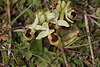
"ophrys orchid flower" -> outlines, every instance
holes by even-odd
[[[45,22],[45,24],[44,22],[42,26],[46,27],[46,30],[39,33],[39,34],[36,38],[36,39],[40,39],[46,37],[47,35],[50,42],[50,44],[55,45],[56,45],[60,42],[60,38],[54,31],[56,30],[52,29],[49,29],[48,23]]]
[[[46,28],[42,26],[36,24],[38,24],[38,19],[37,14],[34,22],[32,25],[30,25],[26,26],[27,30],[25,33],[25,37],[27,41],[28,39],[28,41],[33,39],[34,38],[34,34],[36,30],[45,30]]]
[[[44,26],[45,28],[46,29],[39,33],[39,34],[36,38],[36,39],[40,39],[45,37],[49,35],[50,33],[54,32],[53,28],[52,30],[49,30],[48,22],[47,24],[46,22],[42,24],[43,28]]]
[[[76,20],[77,16],[77,12],[73,9],[71,9],[68,13],[67,15],[69,19],[74,20]]]
[[[72,23],[75,23],[70,19],[68,18],[70,17],[68,17],[70,13],[70,12],[72,9],[70,7],[70,3],[72,2],[68,1],[66,4],[65,1],[60,2],[62,1],[60,0],[58,2],[58,4],[56,10],[60,13],[59,18],[61,20],[65,19],[64,18],[64,14],[65,16],[65,17],[67,20],[68,21]]]
[[[67,21],[63,20],[59,20],[59,13],[56,9],[52,11],[54,12],[52,13],[55,13],[54,22],[59,26],[69,27],[69,25]]]

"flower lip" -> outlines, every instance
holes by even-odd
[[[49,22],[49,29],[54,29],[54,33],[57,33],[57,27],[58,29],[56,22]]]
[[[60,38],[57,34],[53,32],[54,33],[49,34],[48,38],[51,45],[56,45],[60,42]]]
[[[29,41],[33,39],[34,37],[33,33],[34,34],[35,33],[34,29],[27,28],[27,31],[25,33],[25,39]]]
[[[28,29],[25,35],[26,37],[31,38],[31,33],[30,35],[31,29]]]
[[[75,20],[77,16],[77,14],[76,10],[73,9],[69,12],[68,17],[70,20]]]
[[[57,42],[59,38],[58,37],[58,36],[53,33],[51,33],[52,41],[53,42]]]
[[[74,12],[71,13],[71,14],[73,17],[72,18],[76,17],[76,13]]]
[[[56,24],[50,23],[49,24],[49,29],[55,29]]]

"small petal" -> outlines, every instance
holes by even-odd
[[[54,11],[53,9],[53,14],[54,12],[55,16],[54,20],[56,21],[57,20],[59,16],[59,12],[55,9]]]
[[[46,28],[50,28],[48,27],[48,23],[45,22],[41,25],[44,26]]]
[[[70,2],[71,4],[70,0],[68,3],[67,1],[66,7],[65,5],[64,11],[69,10],[70,6]]]
[[[39,30],[46,30],[46,27],[38,25],[37,24],[34,28],[34,29]]]
[[[58,20],[57,23],[60,27],[61,26],[69,27],[69,25],[66,21],[62,20]]]
[[[57,7],[56,5],[56,9],[59,13],[61,10],[61,0],[59,0],[58,3]]]
[[[41,17],[43,13],[41,12],[40,11],[37,15],[40,20],[40,16]]]
[[[45,22],[46,18],[45,15],[41,15],[40,20],[41,25],[43,22]]]
[[[73,21],[68,18],[68,15],[66,15],[66,18],[69,22],[74,23]]]
[[[54,13],[46,12],[45,14],[47,18],[47,20],[53,20],[55,18],[55,14]]]
[[[40,32],[38,36],[37,35],[36,39],[40,39],[45,37],[48,36],[49,32],[45,31],[41,31],[43,32]]]
[[[61,5],[62,9],[64,9],[66,4],[65,1],[62,1]]]
[[[37,14],[34,22],[32,25],[33,29],[38,23],[38,17]]]

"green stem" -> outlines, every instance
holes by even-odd
[[[32,54],[35,56],[46,62],[52,66],[50,67],[54,67],[52,64],[43,58],[35,54]]]

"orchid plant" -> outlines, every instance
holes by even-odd
[[[42,26],[46,27],[46,30],[39,33],[39,34],[36,38],[36,39],[40,39],[46,37],[47,35],[50,42],[52,45],[57,45],[60,41],[60,37],[56,34],[58,33],[54,33],[54,29],[52,28],[53,29],[49,29],[49,26],[47,22],[45,22],[45,24],[44,22]],[[54,23],[58,29],[58,26],[62,26],[69,27],[69,24],[64,20],[58,20],[59,14],[57,10],[56,9],[54,10],[50,13],[47,14],[46,12],[47,16],[46,14],[47,18],[50,16],[50,18],[53,18],[51,19],[47,19],[51,22],[49,23]],[[56,37],[56,38],[55,39],[55,37]]]
[[[43,30],[47,29],[43,26],[38,25],[38,18],[37,14],[34,22],[32,25],[30,25],[26,26],[27,30],[25,33],[25,37],[27,41],[28,39],[28,41],[34,38],[33,34],[34,34],[36,30]]]
[[[60,19],[63,20],[64,18],[64,14],[66,19],[66,20],[72,23],[74,23],[71,18],[74,17],[72,18],[76,18],[77,17],[76,12],[74,9],[70,8],[70,4],[71,2],[70,1],[66,3],[65,2],[65,1],[60,2],[62,1],[60,0],[58,2],[58,4],[56,9],[60,14]],[[72,13],[73,11],[74,15],[73,17]],[[71,17],[71,15],[72,15],[72,16]]]
[[[36,39],[39,40],[37,39],[41,39],[47,36],[48,36],[48,38],[50,42],[50,44],[55,45],[56,45],[60,42],[60,38],[57,34],[57,30],[59,29],[59,26],[69,27],[70,26],[67,21],[64,20],[64,14],[65,16],[68,21],[73,23],[73,21],[69,19],[69,18],[71,14],[70,10],[72,9],[69,8],[70,2],[66,3],[63,1],[62,2],[59,0],[58,3],[57,7],[55,7],[57,8],[52,11],[48,11],[44,12],[45,13],[39,12],[40,13],[36,14],[36,17],[34,23],[30,25],[26,26],[27,30],[26,34],[25,32],[25,37],[28,41],[29,40],[33,39],[35,31],[41,30],[41,32],[37,35]],[[50,24],[51,22],[51,25],[48,25]],[[52,28],[49,27],[51,26]],[[56,29],[56,33],[55,31]]]

